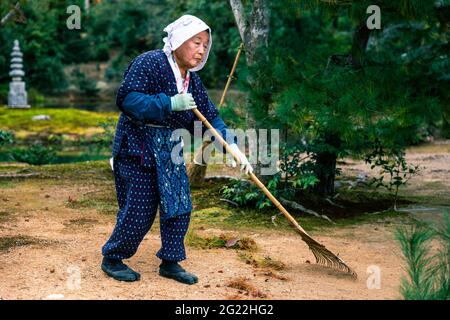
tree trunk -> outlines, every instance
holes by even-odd
[[[205,175],[206,175],[207,165],[206,161],[204,161],[203,156],[204,149],[212,142],[210,141],[204,141],[201,146],[197,151],[194,157],[194,162],[188,164],[187,169],[187,173],[189,178],[189,182],[191,186],[201,185],[204,181]]]
[[[335,190],[334,184],[336,172],[337,154],[333,152],[327,151],[319,152],[312,157],[315,161],[316,168],[315,171],[316,175],[320,182],[316,185],[315,191],[324,196],[334,194]],[[339,149],[341,145],[341,141],[339,137],[335,134],[331,134],[327,133],[325,137],[324,141],[326,145],[329,145],[335,149]]]
[[[317,178],[320,180],[316,187],[316,191],[321,195],[330,195],[334,194],[335,171],[336,167],[336,162],[337,158],[335,154],[326,152],[324,153],[320,153],[316,155],[316,165],[319,167],[316,172]]]
[[[362,67],[366,49],[368,42],[371,30],[367,28],[366,22],[365,21],[358,25],[354,32],[352,47],[350,53],[350,63],[354,69],[358,69]]]
[[[229,0],[236,22],[245,50],[246,62],[249,67],[255,64],[258,60],[267,59],[267,55],[261,55],[259,57],[257,53],[260,48],[268,47],[268,40],[270,24],[270,17],[269,0],[254,0],[251,12],[248,16],[245,13],[244,7],[241,0]],[[254,164],[254,174],[260,177],[263,183],[266,177],[260,175],[261,168],[259,163]],[[261,87],[251,75],[247,79],[248,83],[253,87]],[[255,120],[248,117],[246,119],[248,127],[254,127],[258,124],[249,122]]]
[[[230,5],[232,9],[240,35],[245,48],[247,65],[251,66],[256,60],[255,52],[262,46],[268,47],[268,41],[270,16],[270,12],[267,0],[254,0],[252,10],[248,18],[244,11],[244,7],[241,0],[230,0]]]

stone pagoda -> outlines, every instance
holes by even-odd
[[[12,77],[12,81],[10,82],[8,98],[8,107],[13,108],[30,108],[27,101],[27,95],[25,82],[21,78],[25,76],[25,72],[23,70],[23,55],[20,49],[18,40],[14,40],[14,47],[11,56],[11,72],[8,74]]]

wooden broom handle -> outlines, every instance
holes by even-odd
[[[249,173],[250,177],[255,183],[264,193],[272,202],[285,216],[297,229],[308,236],[310,236],[306,232],[288,212],[282,205],[271,193],[257,177],[254,173]],[[238,156],[234,152],[229,145],[202,114],[197,108],[191,109],[196,115],[206,126],[225,148],[233,157],[240,165],[240,160]]]
[[[226,94],[229,87],[231,83],[232,78],[236,68],[240,55],[244,45],[242,42],[240,46],[239,46],[237,54],[229,76],[220,101],[218,106],[219,108],[223,105]]]

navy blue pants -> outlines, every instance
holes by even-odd
[[[114,171],[116,191],[119,207],[116,224],[113,233],[102,249],[103,257],[122,259],[127,259],[134,255],[139,245],[152,226],[156,215],[160,198],[159,193],[156,168],[141,166],[141,157],[118,155],[114,160]],[[165,219],[160,219],[161,247],[156,255],[161,259],[173,261],[181,261],[186,259],[184,240],[190,220],[190,212]]]

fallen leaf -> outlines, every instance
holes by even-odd
[[[234,238],[229,239],[226,243],[226,247],[229,248],[235,246],[236,244],[239,240],[240,239],[236,237]]]

